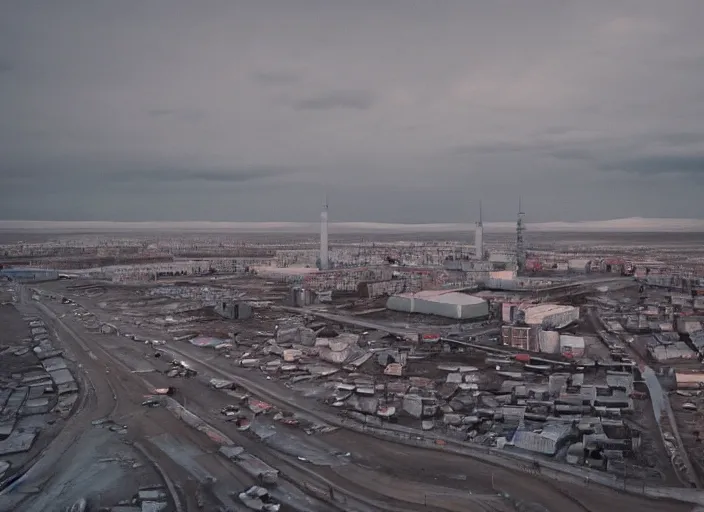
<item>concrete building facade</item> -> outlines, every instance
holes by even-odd
[[[503,326],[501,330],[501,339],[503,345],[531,352],[539,352],[539,341],[538,334],[539,330],[537,326]]]

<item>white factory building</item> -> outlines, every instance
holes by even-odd
[[[454,319],[467,320],[485,317],[489,315],[489,305],[487,301],[475,296],[455,291],[439,290],[426,290],[415,293],[404,293],[389,297],[386,306],[390,310],[409,313],[416,313],[440,316]]]
[[[544,323],[549,324],[551,327],[559,329],[571,324],[579,319],[579,308],[567,305],[549,304],[536,304],[504,302],[502,305],[502,320],[506,323],[513,323],[520,319],[522,323],[532,326],[535,325],[540,326]]]
[[[562,328],[578,320],[579,318],[579,308],[567,305],[547,304],[540,304],[536,305],[526,305],[519,307],[525,314],[524,322],[528,325],[541,325],[545,322],[555,328]]]

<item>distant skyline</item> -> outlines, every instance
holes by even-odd
[[[702,0],[573,0],[441,0],[433,3],[402,0],[121,0],[115,3],[86,0],[5,0],[0,25],[0,220],[139,221],[316,222],[327,192],[332,222],[414,223],[474,223],[482,199],[484,224],[514,221],[520,194],[528,223],[594,221],[637,217],[704,219],[704,41]]]

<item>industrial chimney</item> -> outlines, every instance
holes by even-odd
[[[482,207],[480,200],[479,205],[479,219],[476,224],[475,233],[475,257],[479,260],[483,260],[484,256],[483,239]]]
[[[328,205],[327,196],[326,194],[321,215],[320,247],[320,270],[327,270],[329,267],[328,238]]]

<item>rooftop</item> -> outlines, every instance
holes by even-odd
[[[540,314],[552,314],[566,312],[574,310],[574,306],[553,304],[549,304],[529,305],[531,304],[520,307],[525,311],[533,315]]]
[[[455,291],[439,290],[426,290],[415,293],[402,293],[397,296],[410,299],[419,299],[434,302],[462,305],[472,305],[485,303],[486,301],[479,297]]]

